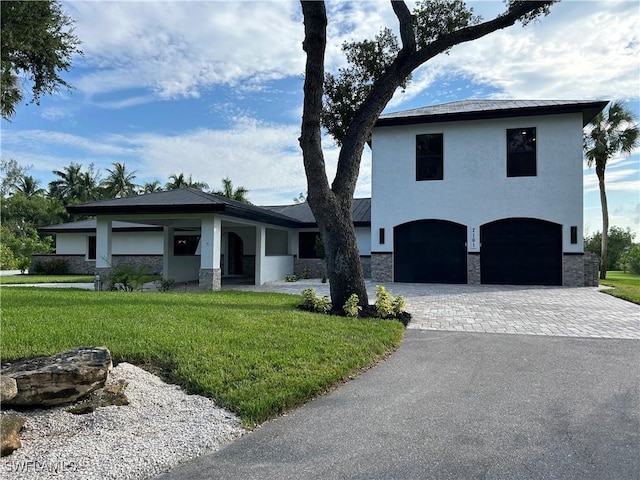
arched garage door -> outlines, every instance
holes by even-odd
[[[400,225],[394,228],[394,282],[429,283],[467,283],[466,226],[451,222],[440,220],[420,220]]]
[[[480,230],[481,252],[480,260],[481,266],[481,282],[485,284],[542,285],[562,285],[562,225],[538,219],[520,218],[509,218],[482,225]]]

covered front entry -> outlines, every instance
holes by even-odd
[[[465,225],[448,221],[431,219],[414,221],[394,227],[394,282],[424,283],[445,283],[454,284],[467,283],[467,251],[466,247],[467,229]]]
[[[481,253],[480,257],[481,273],[481,283],[486,284],[539,285],[562,285],[562,225],[538,219],[526,218],[510,218],[491,222],[480,227]]]

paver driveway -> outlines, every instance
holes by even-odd
[[[393,283],[384,285],[394,295],[404,294],[408,311],[412,313],[411,329],[492,333],[627,339],[640,339],[640,306],[606,295],[594,287],[571,288],[567,287],[544,287],[476,285],[409,284]],[[315,280],[302,280],[294,283],[276,282],[261,286],[232,287],[260,291],[273,291],[298,294],[305,288],[315,288],[318,295],[329,295],[328,285]],[[371,298],[375,298],[375,284],[367,281],[367,288]]]

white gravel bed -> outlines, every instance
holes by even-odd
[[[93,413],[77,415],[66,412],[69,406],[17,412],[27,419],[21,434],[22,447],[6,457],[0,458],[0,477],[23,479],[83,479],[149,479],[195,457],[217,450],[246,432],[238,418],[229,411],[217,407],[213,401],[204,397],[187,394],[177,386],[167,384],[155,376],[131,364],[121,363],[110,372],[108,384],[124,378],[128,383],[125,392],[130,402],[127,406],[114,406],[99,408]]]

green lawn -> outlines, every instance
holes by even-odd
[[[638,304],[640,304],[640,275],[619,271],[607,271],[607,280],[600,280],[601,285],[611,286],[616,288],[603,290],[606,293],[625,300]]]
[[[303,403],[349,377],[353,373],[374,363],[399,345],[405,328],[397,321],[359,320],[314,314],[296,309],[299,297],[281,294],[223,291],[203,293],[148,293],[98,292],[67,289],[14,288],[3,289],[1,303],[2,325],[0,336],[3,360],[27,356],[48,355],[73,347],[86,345],[108,346],[116,362],[125,361],[163,372],[170,380],[181,385],[189,392],[205,395],[240,415],[246,426],[253,426]]]
[[[23,274],[19,275],[0,276],[0,284],[5,284],[9,285],[22,284],[54,283],[93,283],[94,277],[90,275],[34,275]]]

